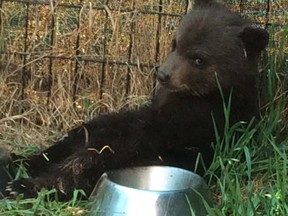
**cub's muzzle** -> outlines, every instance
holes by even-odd
[[[170,75],[164,72],[165,71],[157,70],[156,73],[157,80],[161,83],[167,83],[170,79]]]

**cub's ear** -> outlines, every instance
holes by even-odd
[[[240,34],[239,36],[242,40],[244,44],[246,49],[252,52],[260,53],[267,45],[269,41],[269,35],[267,31],[263,29],[250,27],[246,27]]]

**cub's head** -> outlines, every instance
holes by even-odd
[[[243,18],[239,14],[230,11],[220,4],[208,0],[200,1],[196,1],[196,5],[194,10],[189,13],[182,19],[175,38],[172,42],[171,51],[156,73],[156,77],[162,86],[172,91],[186,91],[198,96],[209,94],[218,90],[218,80],[222,89],[230,89],[236,87],[254,83],[255,77],[257,73],[257,60],[260,53],[267,45],[269,36],[266,31],[258,28],[254,28],[249,21]]]

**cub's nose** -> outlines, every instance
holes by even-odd
[[[168,82],[170,78],[170,75],[160,70],[157,70],[156,72],[156,76],[159,82],[164,83]]]

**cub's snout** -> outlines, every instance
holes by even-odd
[[[169,82],[170,78],[170,75],[164,71],[160,70],[157,70],[156,73],[156,77],[158,81],[162,84],[164,84],[168,82]]]

